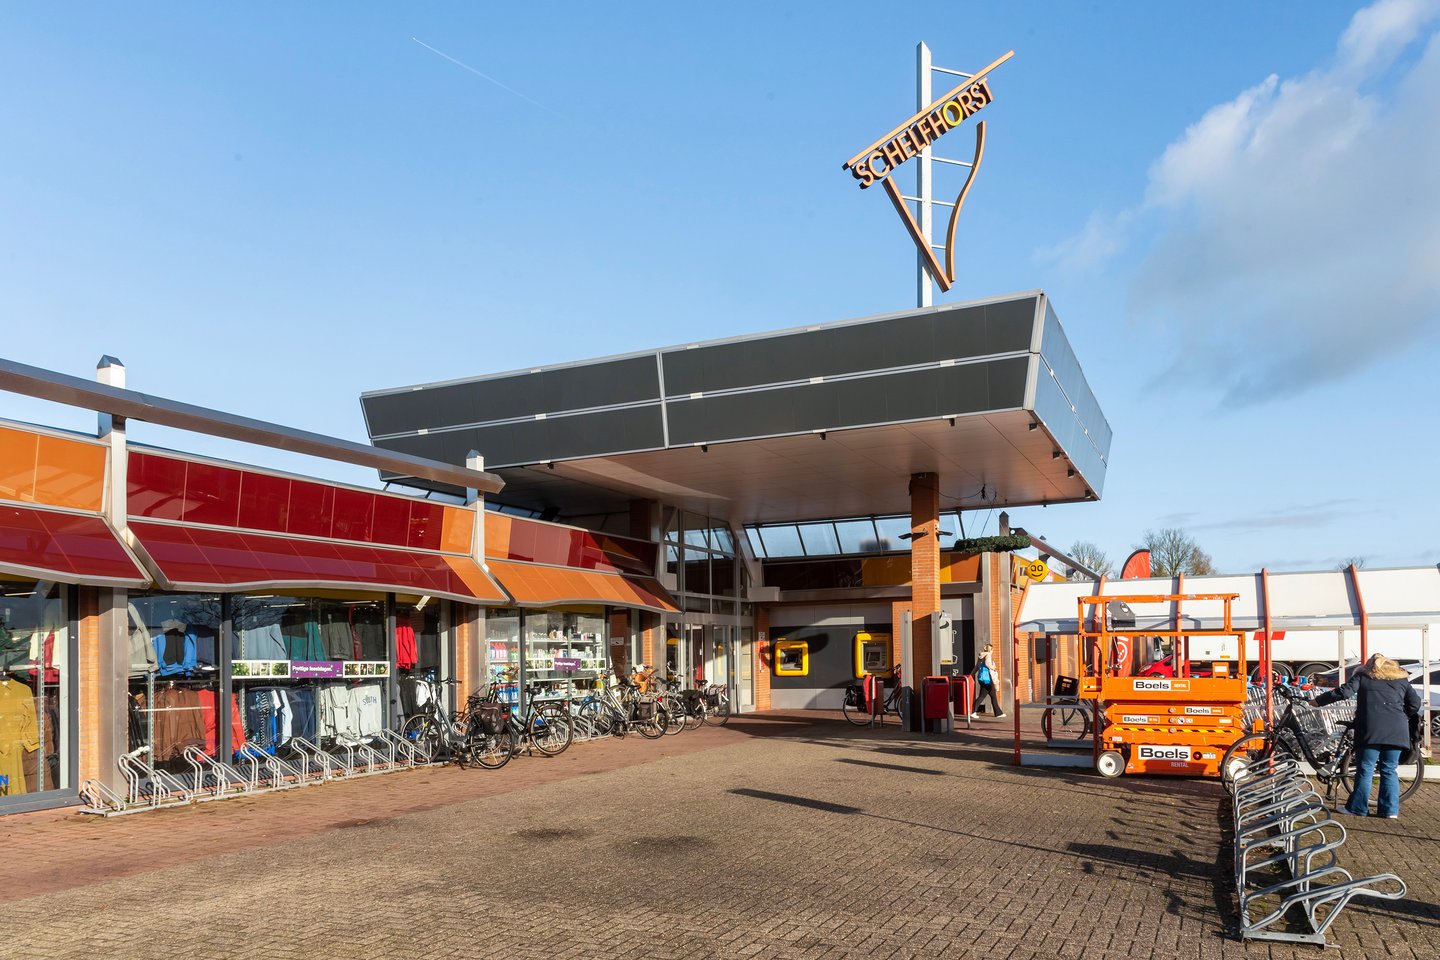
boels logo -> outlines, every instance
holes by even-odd
[[[1190,749],[1182,745],[1152,745],[1142,744],[1137,746],[1136,759],[1142,762],[1189,761],[1193,758]]]
[[[1190,681],[1186,679],[1154,678],[1134,678],[1133,683],[1133,690],[1137,692],[1183,692],[1190,690]]]

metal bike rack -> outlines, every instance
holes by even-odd
[[[184,756],[192,771],[192,796],[198,802],[219,799],[236,794],[250,792],[248,782],[240,772],[192,745],[184,749]]]
[[[1338,865],[1338,851],[1347,837],[1344,826],[1334,819],[1297,761],[1284,757],[1238,771],[1231,784],[1235,837],[1234,874],[1239,907],[1241,938],[1324,944],[1327,931],[1351,899],[1365,897],[1395,900],[1407,895],[1406,885],[1397,875],[1387,873],[1357,879]]]
[[[293,737],[289,742],[291,749],[302,759],[314,783],[324,783],[336,777],[334,759],[312,742],[302,737]]]

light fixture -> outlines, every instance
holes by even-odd
[[[819,431],[819,436],[821,440],[827,440],[827,435],[826,431],[821,430],[823,431]]]
[[[954,427],[956,424],[956,417],[951,417],[947,418],[949,426]]]
[[[1057,449],[1052,451],[1052,460],[1060,459],[1063,453]]]
[[[1075,476],[1076,472],[1074,468],[1072,467],[1067,469],[1067,478],[1072,478]]]
[[[700,448],[702,453],[708,453],[708,444],[701,443]]]
[[[1032,431],[1037,430],[1039,426],[1038,422],[1031,421],[1028,426],[1028,430]]]
[[[922,530],[917,533],[903,533],[898,535],[901,540],[921,539],[928,536],[928,531]],[[937,530],[937,537],[948,537],[953,535],[951,531]]]

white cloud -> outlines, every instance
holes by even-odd
[[[1121,247],[1141,222],[1150,241],[1130,292],[1133,311],[1144,321],[1175,330],[1181,346],[1166,377],[1192,380],[1217,389],[1232,403],[1297,392],[1319,381],[1342,377],[1380,358],[1440,332],[1440,75],[1440,34],[1433,30],[1440,0],[1384,0],[1358,12],[1339,41],[1333,65],[1288,80],[1273,76],[1208,111],[1153,163],[1143,202],[1111,220],[1093,217],[1080,234],[1047,252],[1069,267],[1095,262]]]

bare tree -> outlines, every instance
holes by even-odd
[[[1346,570],[1352,565],[1358,569],[1363,569],[1366,564],[1366,559],[1364,556],[1357,555],[1347,557],[1340,561],[1337,565],[1336,569],[1342,571]]]
[[[1070,557],[1090,570],[1107,578],[1112,577],[1114,573],[1114,566],[1105,552],[1091,541],[1074,541],[1067,552]],[[1073,580],[1086,578],[1085,574],[1075,569],[1068,569],[1067,578]]]
[[[1174,576],[1180,573],[1195,575],[1209,574],[1215,572],[1212,559],[1189,534],[1179,528],[1166,528],[1158,531],[1147,530],[1139,547],[1150,550],[1150,563],[1152,575],[1162,577]]]

